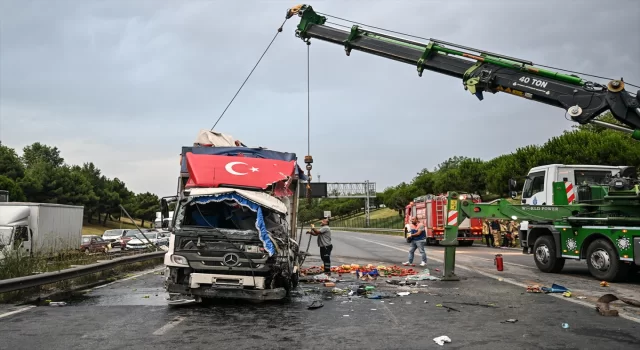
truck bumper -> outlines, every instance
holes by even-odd
[[[170,293],[175,293],[205,298],[239,299],[254,300],[280,300],[285,298],[287,294],[285,288],[264,289],[265,278],[256,276],[255,279],[251,276],[193,273],[189,275],[188,284],[178,284],[171,281],[166,281],[166,290]]]

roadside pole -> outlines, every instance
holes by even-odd
[[[446,212],[447,221],[445,227],[444,239],[440,243],[440,245],[444,246],[444,273],[441,280],[446,281],[459,281],[459,277],[455,273],[455,264],[456,246],[458,242],[457,238],[458,234],[458,225],[462,218],[458,209],[458,196],[457,192],[449,192],[447,200],[447,214]]]

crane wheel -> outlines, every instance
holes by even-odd
[[[557,273],[561,271],[565,263],[565,258],[558,258],[556,255],[556,249],[554,240],[551,235],[544,235],[539,237],[535,242],[533,252],[534,250],[534,260],[540,271],[551,273]]]

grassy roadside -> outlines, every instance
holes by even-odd
[[[134,229],[137,227],[132,224],[128,218],[126,219],[123,218],[122,221],[115,221],[107,220],[106,226],[103,225],[95,220],[91,223],[89,223],[85,220],[83,224],[82,233],[84,235],[97,235],[101,236],[106,230],[113,229]],[[141,220],[134,220],[139,227],[144,228],[149,228],[153,225],[151,222],[145,221],[145,225],[141,226]]]

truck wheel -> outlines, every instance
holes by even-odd
[[[291,280],[293,289],[296,289],[299,283],[299,273],[295,273],[294,275],[293,273]]]
[[[406,242],[409,243],[410,243],[410,240],[408,236],[409,233],[407,229],[405,227],[404,232],[404,237]]]
[[[617,251],[609,241],[605,239],[597,239],[588,246],[587,251],[587,263],[591,275],[600,280],[611,282],[619,281],[625,279],[627,276],[629,265],[622,263],[619,259]]]
[[[534,244],[534,260],[540,271],[551,273],[557,273],[561,271],[565,263],[565,258],[556,258],[556,250],[554,241],[552,236],[545,235],[539,237]]]

